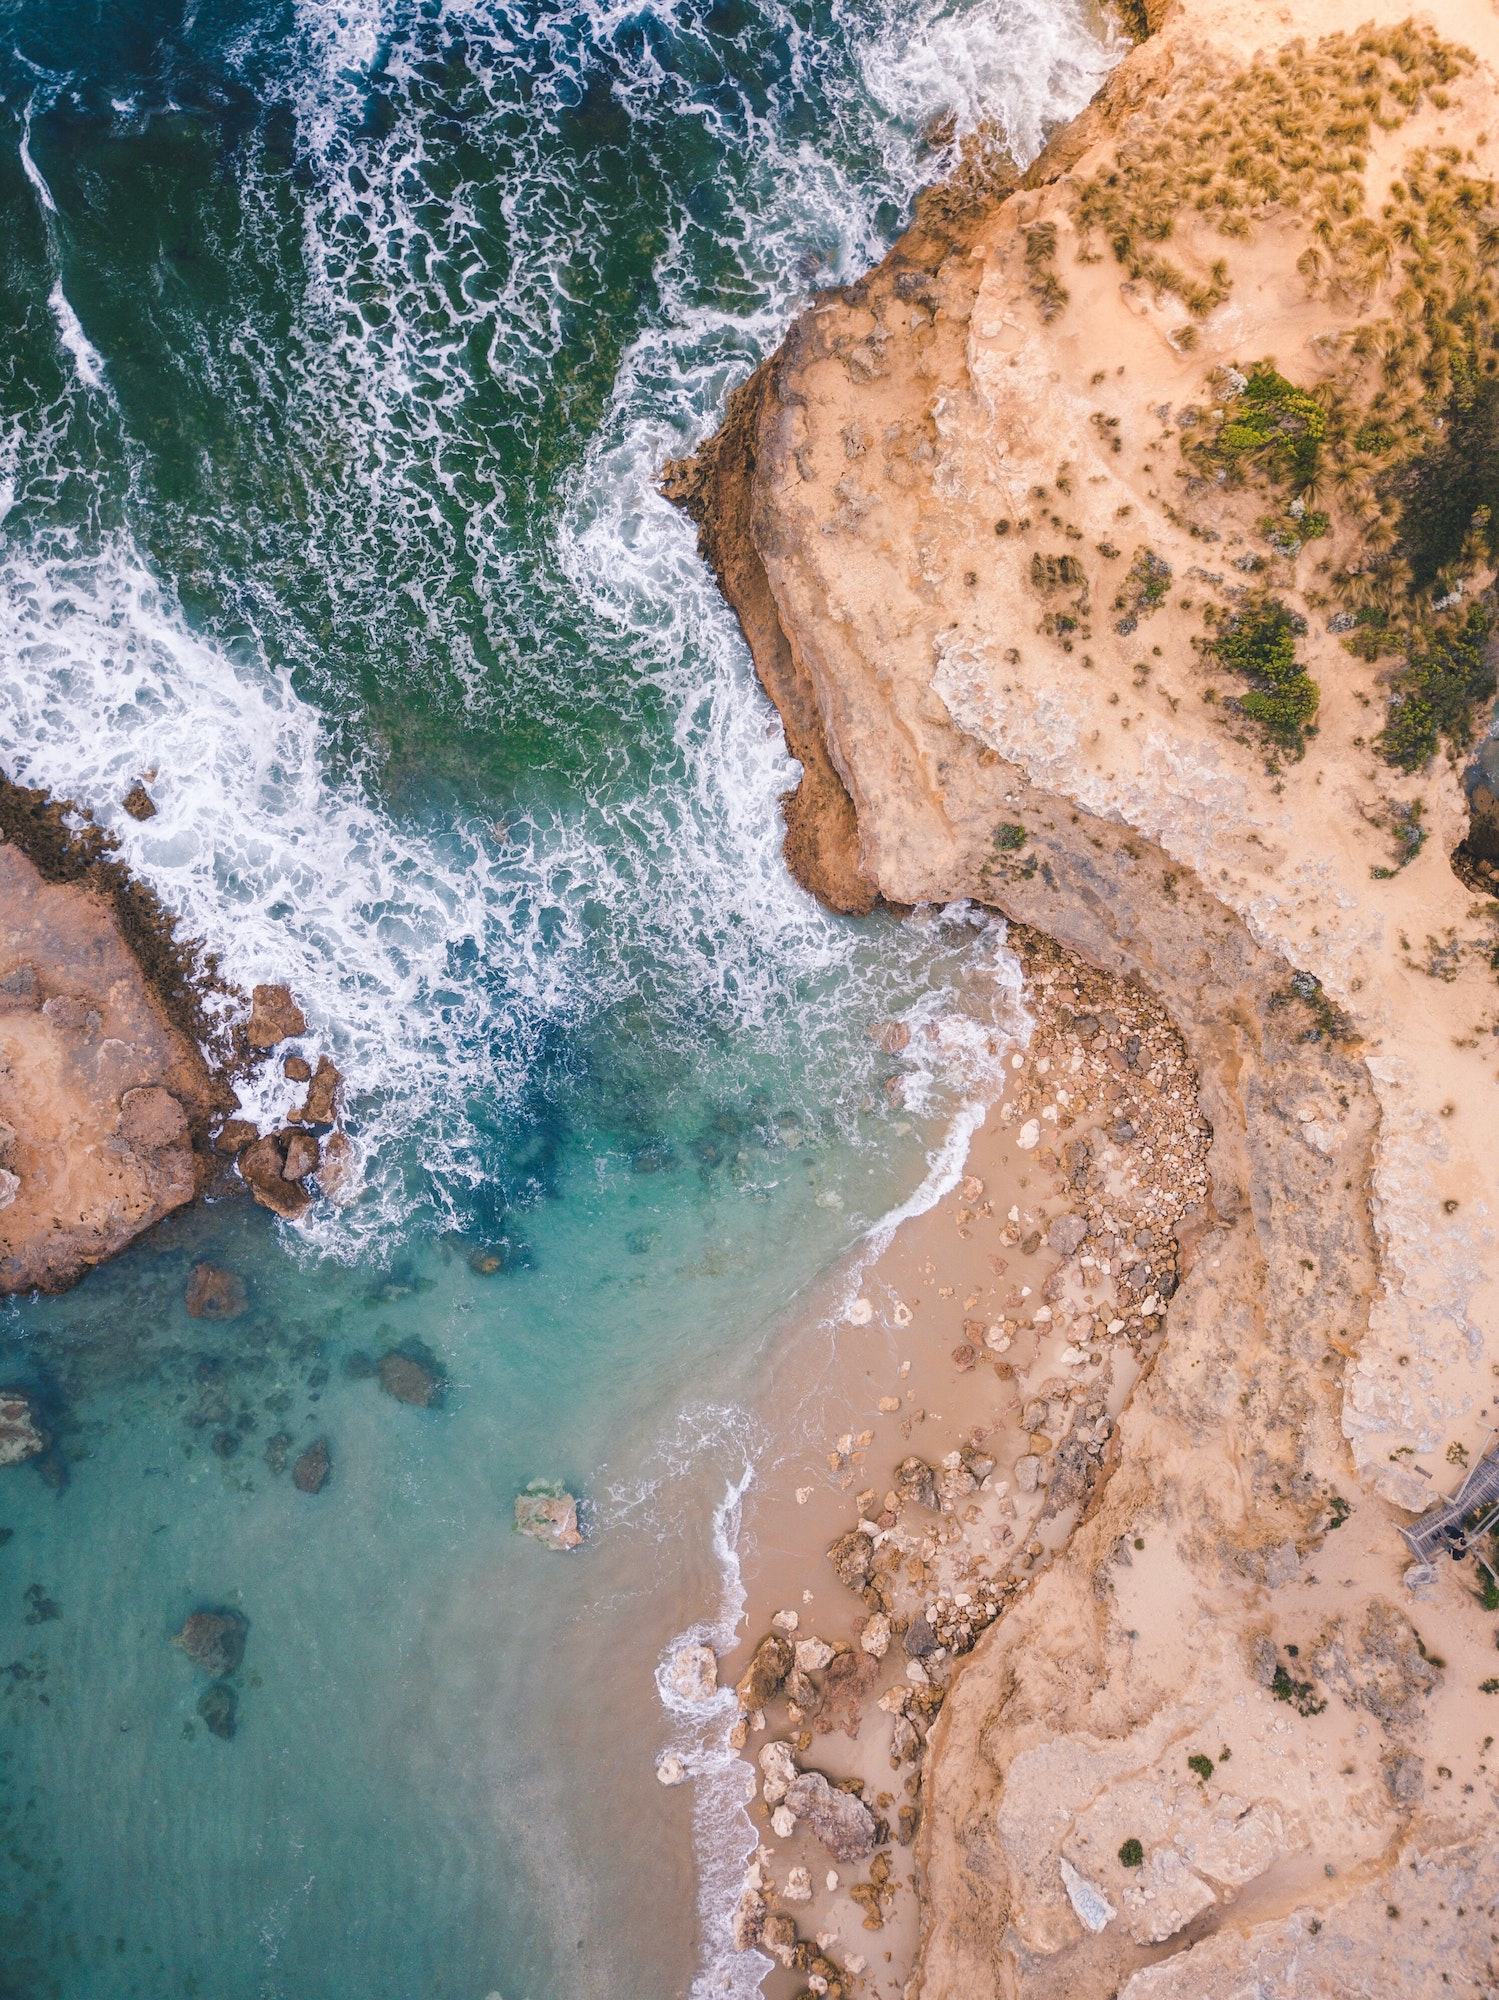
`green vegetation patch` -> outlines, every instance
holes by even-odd
[[[1171,585],[1173,573],[1171,565],[1149,548],[1142,546],[1137,549],[1130,567],[1113,602],[1113,608],[1122,614],[1115,622],[1115,631],[1126,636],[1135,631],[1141,618],[1154,612],[1164,602]]]
[[[1188,1756],[1186,1760],[1188,1767],[1205,1783],[1212,1776],[1215,1766],[1212,1758],[1202,1753],[1195,1753]]]
[[[1327,413],[1318,400],[1283,377],[1267,359],[1254,364],[1248,377],[1230,376],[1229,386],[1243,384],[1224,405],[1224,421],[1214,436],[1205,442],[1204,451],[1220,465],[1241,471],[1251,464],[1276,482],[1289,482],[1299,489],[1313,486],[1318,477],[1321,447],[1327,430]],[[1321,532],[1326,532],[1327,519],[1323,515]]]
[[[1144,1857],[1143,1843],[1137,1838],[1131,1836],[1123,1842],[1118,1852],[1119,1861],[1124,1867],[1134,1869],[1143,1865]]]
[[[1305,624],[1278,598],[1265,594],[1234,613],[1207,652],[1224,666],[1252,683],[1249,692],[1240,697],[1240,707],[1276,741],[1299,755],[1304,745],[1304,728],[1318,710],[1320,691],[1296,658],[1296,639],[1305,632]]]
[[[1295,1679],[1282,1664],[1277,1663],[1270,1690],[1275,1699],[1288,1703],[1302,1716],[1309,1717],[1323,1712],[1327,1705],[1325,1699],[1317,1699],[1313,1682]]]
[[[1001,852],[1016,852],[1024,846],[1028,837],[1026,828],[1022,824],[1005,822],[1000,825],[995,834],[993,844]]]
[[[1425,640],[1412,645],[1402,666],[1392,675],[1387,720],[1377,744],[1386,761],[1409,773],[1425,765],[1444,741],[1455,750],[1466,749],[1474,737],[1474,710],[1495,693],[1495,676],[1488,662],[1488,641],[1493,619],[1485,607],[1474,603],[1462,617],[1428,627]]]

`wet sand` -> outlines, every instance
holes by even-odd
[[[747,1495],[740,1546],[748,1608],[742,1643],[719,1660],[719,1685],[740,1684],[742,1714],[736,1730],[761,1792],[750,1808],[761,1846],[750,1862],[737,1919],[739,1941],[767,1952],[769,2000],[810,1993],[899,1995],[913,1963],[919,1916],[912,1856],[925,1737],[975,1640],[1065,1543],[1109,1470],[1116,1418],[1160,1345],[1163,1311],[1204,1213],[1207,1130],[1196,1110],[1194,1074],[1163,1011],[1140,990],[1096,973],[1033,932],[1011,936],[1026,966],[1031,1040],[1008,1057],[1006,1086],[973,1140],[960,1180],[926,1212],[906,1220],[880,1254],[825,1283],[778,1347],[766,1400],[768,1423],[788,1444]],[[842,1863],[782,1804],[759,1759],[767,1744],[789,1743],[796,1764],[860,1793],[874,1819],[871,1852]],[[796,1665],[763,1706],[745,1674],[771,1633],[784,1637]]]

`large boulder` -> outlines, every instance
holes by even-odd
[[[779,1693],[794,1664],[794,1654],[791,1644],[782,1636],[772,1633],[761,1640],[747,1669],[736,1686],[736,1694],[743,1710],[753,1712],[762,1709]]]
[[[268,1133],[250,1145],[238,1156],[238,1169],[258,1203],[285,1219],[296,1219],[310,1206],[311,1197],[298,1178],[286,1178],[287,1146],[285,1135]]]
[[[306,1030],[305,1017],[284,984],[263,984],[254,987],[252,995],[252,1011],[246,1030],[246,1036],[251,1048],[270,1049],[285,1039],[302,1036]]]
[[[784,1801],[797,1818],[806,1820],[812,1831],[837,1861],[847,1863],[858,1861],[873,1853],[876,1843],[876,1823],[873,1815],[855,1794],[834,1787],[823,1773],[813,1771],[801,1773],[788,1788]]]
[[[696,1704],[711,1699],[717,1691],[717,1658],[711,1646],[695,1642],[682,1646],[672,1657],[667,1669],[667,1680],[673,1694],[679,1699]]]
[[[238,1275],[205,1261],[192,1267],[185,1291],[185,1307],[190,1316],[211,1321],[230,1321],[245,1313],[248,1303],[245,1285]]]
[[[578,1526],[576,1498],[557,1482],[533,1481],[524,1492],[516,1497],[514,1505],[514,1521],[516,1532],[555,1550],[568,1551],[581,1545],[583,1538]]]
[[[316,1069],[311,1078],[306,1101],[294,1115],[295,1122],[312,1125],[329,1126],[335,1122],[337,1111],[337,1094],[342,1081],[340,1072],[325,1054],[319,1057]]]
[[[192,1613],[172,1640],[198,1666],[216,1681],[236,1672],[243,1659],[250,1622],[240,1613],[226,1610],[205,1610]]]
[[[46,1451],[50,1441],[35,1401],[20,1389],[0,1389],[0,1466],[15,1464],[40,1456]]]

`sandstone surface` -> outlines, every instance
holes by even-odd
[[[112,899],[84,880],[50,880],[13,839],[0,839],[0,1276],[0,1292],[64,1289],[167,1214],[192,1200],[207,1170],[194,1145],[216,1105],[216,1088],[196,1043],[170,1015],[125,936]]]
[[[1499,15],[1459,0],[1433,25],[1386,4],[1245,8],[1180,0],[1021,179],[973,151],[876,273],[818,301],[732,403],[722,432],[664,483],[694,517],[805,775],[787,810],[787,861],[834,908],[980,901],[1159,996],[1187,1043],[1210,1136],[1207,1201],[1192,1206],[1161,1348],[1122,1417],[1111,1467],[1065,1551],[987,1630],[955,1674],[927,1749],[918,1840],[924,1909],[912,2000],[1045,1996],[1487,1990],[1498,1795],[1490,1770],[1493,1633],[1472,1568],[1410,1576],[1398,1531],[1487,1447],[1499,1385],[1499,1259],[1493,1233],[1499,938],[1487,725],[1492,673],[1493,469],[1468,486],[1461,430],[1499,364],[1491,232]],[[862,1589],[865,1554],[847,1537],[832,1559]],[[1463,519],[1440,547],[1425,532],[1437,501]],[[897,1485],[935,1497],[938,1477],[915,1460]],[[1044,1161],[1051,1137],[1036,1117],[1016,1137]]]

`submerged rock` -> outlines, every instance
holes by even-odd
[[[834,1787],[823,1773],[813,1771],[801,1773],[790,1785],[784,1803],[800,1819],[805,1819],[814,1833],[836,1860],[847,1863],[857,1861],[872,1853],[876,1844],[874,1816],[856,1795]]]
[[[25,1392],[15,1389],[0,1390],[0,1466],[15,1464],[40,1456],[46,1452],[50,1440],[36,1404]]]
[[[296,1460],[292,1473],[293,1485],[300,1491],[307,1494],[317,1494],[325,1484],[331,1469],[331,1454],[328,1440],[320,1437]]]
[[[237,1708],[237,1693],[231,1686],[217,1684],[204,1691],[197,1704],[197,1712],[211,1734],[224,1740],[232,1739],[236,1731]]]
[[[240,1613],[226,1610],[204,1610],[190,1615],[171,1642],[183,1650],[194,1663],[216,1680],[235,1673],[243,1659],[250,1622]]]
[[[392,1350],[379,1358],[375,1369],[382,1389],[396,1400],[419,1407],[431,1407],[440,1403],[444,1386],[443,1377],[434,1356],[420,1344],[414,1343],[403,1349]]]
[[[741,1707],[751,1712],[763,1709],[780,1691],[794,1664],[794,1651],[786,1639],[776,1634],[768,1634],[760,1643],[747,1669],[735,1688]]]
[[[570,1550],[581,1545],[583,1538],[578,1527],[576,1498],[558,1482],[533,1481],[514,1501],[514,1523],[516,1532],[553,1549]]]
[[[292,1437],[284,1431],[273,1434],[267,1441],[263,1456],[265,1462],[272,1473],[278,1476],[284,1472],[289,1461]]]
[[[220,1322],[234,1320],[246,1311],[248,1303],[245,1285],[238,1275],[208,1262],[200,1262],[191,1269],[184,1296],[185,1308],[191,1317]]]

